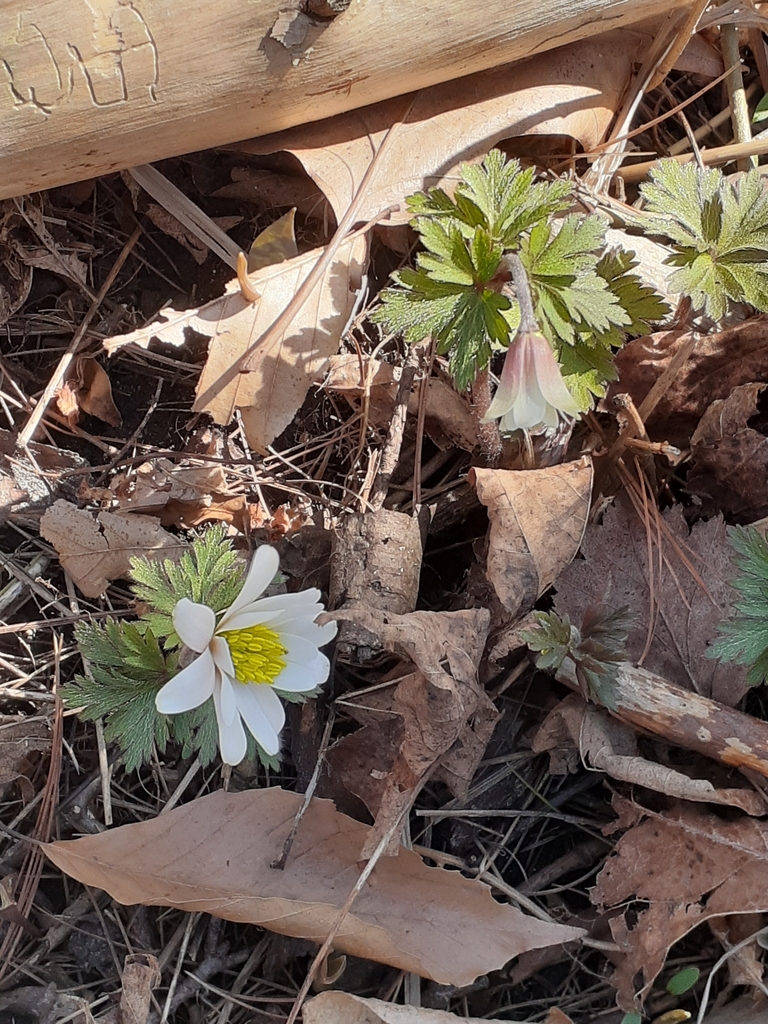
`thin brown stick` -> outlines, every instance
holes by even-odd
[[[391,478],[400,456],[410,394],[423,352],[423,343],[412,346],[402,370],[387,438],[383,448],[379,468],[371,494],[370,505],[373,512],[382,509],[387,494]]]
[[[430,775],[429,770],[422,778],[414,789],[408,802],[395,817],[385,832],[348,896],[326,938],[311,964],[304,982],[295,1000],[286,1024],[294,1024],[313,983],[318,970],[332,948],[334,940],[346,918],[355,900],[366,884],[376,865],[400,829],[418,794]]]
[[[309,806],[317,785],[328,747],[335,718],[335,710],[331,706],[321,741],[314,770],[306,790],[302,804],[296,814],[294,821],[279,858],[270,863],[270,867],[277,870],[284,870],[289,855],[299,828],[301,821]]]
[[[110,271],[104,283],[92,303],[75,333],[66,351],[60,360],[46,388],[27,421],[19,436],[18,443],[19,447],[26,448],[31,440],[56,391],[60,387],[65,375],[96,312],[106,296],[116,277],[142,233],[142,228],[137,226],[125,244]]]

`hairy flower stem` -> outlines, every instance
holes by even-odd
[[[520,310],[520,319],[519,330],[520,334],[540,332],[540,326],[535,316],[532,298],[528,279],[525,269],[517,253],[509,253],[506,258],[511,272]]]

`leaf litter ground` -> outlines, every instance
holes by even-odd
[[[404,835],[435,869],[484,881],[487,901],[517,899],[547,941],[504,944],[501,902],[472,921],[494,933],[465,931],[466,947],[483,946],[483,970],[453,970],[470,952],[440,950],[428,927],[451,939],[461,913],[439,898],[446,920],[423,921],[426,884],[401,881],[384,901],[401,929],[418,920],[427,930],[411,950],[386,928],[385,912],[354,907],[347,927],[364,939],[337,943],[348,959],[334,990],[389,1001],[412,995],[421,968],[420,1004],[466,1016],[521,1020],[621,1020],[635,990],[648,988],[650,1015],[677,1006],[659,983],[675,970],[665,959],[675,940],[674,964],[713,964],[723,947],[703,921],[748,915],[755,931],[766,911],[759,794],[732,771],[608,719],[587,721],[583,700],[533,667],[520,648],[517,619],[559,577],[555,607],[580,625],[587,606],[608,597],[636,612],[630,657],[671,682],[732,706],[743,694],[743,673],[701,658],[724,600],[723,513],[746,523],[764,514],[749,464],[760,465],[765,400],[754,386],[766,379],[759,317],[708,335],[647,421],[652,440],[694,447],[691,473],[674,473],[659,459],[657,494],[665,507],[662,544],[648,546],[648,527],[625,499],[588,524],[589,490],[573,461],[543,482],[552,526],[542,530],[542,495],[523,498],[471,449],[472,416],[439,398],[439,386],[454,395],[438,362],[430,383],[423,436],[416,394],[385,506],[408,517],[415,501],[434,505],[419,585],[417,615],[438,615],[421,629],[373,607],[345,609],[344,619],[356,632],[356,657],[336,665],[332,684],[317,702],[290,707],[285,761],[277,773],[246,762],[224,780],[232,796],[306,790],[319,759],[325,764],[315,794],[334,803],[345,823],[328,841],[375,822],[373,830],[344,850],[344,873],[413,804]],[[275,543],[292,586],[330,588],[331,524],[364,508],[371,497],[405,354],[396,340],[369,362],[379,339],[350,302],[344,351],[358,377],[331,361],[315,383],[294,380],[301,411],[269,410],[277,426],[265,431],[241,414],[229,426],[192,412],[208,339],[196,321],[181,347],[122,348],[105,364],[121,426],[92,417],[93,396],[80,375],[56,401],[30,449],[36,463],[19,463],[12,438],[39,394],[139,218],[143,230],[92,323],[83,354],[101,355],[101,340],[142,330],[170,305],[182,311],[216,302],[232,273],[140,196],[128,178],[116,176],[27,199],[26,219],[6,203],[3,237],[22,301],[5,292],[8,329],[0,366],[8,437],[1,438],[3,562],[9,584],[1,593],[2,820],[18,833],[89,843],[111,824],[152,828],[199,798],[216,802],[222,775],[172,751],[141,770],[127,775],[92,727],[67,714],[57,747],[50,680],[66,683],[78,668],[71,625],[86,614],[131,614],[133,601],[124,581],[126,551],[190,543],[190,528],[224,522],[244,555],[249,543]],[[160,977],[135,981],[157,996],[144,1019],[159,1021],[167,997],[171,1021],[285,1020],[332,912],[302,918],[297,905],[319,902],[316,876],[256,917],[236,869],[258,873],[256,851],[221,833],[234,854],[234,875],[216,879],[215,903],[230,905],[222,920],[200,903],[201,879],[180,897],[154,868],[155,899],[139,876],[125,891],[84,889],[9,836],[4,847],[0,1010],[52,1022],[90,1005],[96,1017],[107,1012],[129,976],[126,955],[157,955]],[[285,208],[296,204],[300,253],[328,243],[332,212],[309,180],[258,140],[256,148],[169,161],[160,168],[243,248]],[[626,346],[621,385],[639,407],[653,382],[644,372],[649,346],[675,345],[681,335],[668,331]],[[372,295],[403,261],[411,240],[400,234],[400,253],[373,238],[368,283]],[[336,150],[325,150],[315,128],[305,146],[307,167],[332,178]],[[752,387],[730,415],[713,420],[712,404]],[[755,960],[729,966],[732,984],[752,985]],[[109,520],[128,514],[136,535],[116,537]],[[607,494],[610,463],[597,460],[596,494]],[[330,202],[343,213],[350,183],[337,183]],[[260,923],[298,916],[299,925],[265,932]],[[710,807],[718,802],[744,811],[737,823]],[[722,941],[735,943],[750,933],[726,923]],[[609,415],[598,420],[608,445],[615,440]],[[587,445],[578,432],[567,457],[575,460]],[[175,839],[154,851],[173,865]],[[681,97],[691,87],[683,76],[670,84]],[[668,146],[666,124],[648,145]],[[762,718],[759,698],[751,693],[749,710]],[[582,556],[561,574],[583,537]],[[703,501],[708,515],[687,532]],[[66,561],[76,535],[78,557]]]

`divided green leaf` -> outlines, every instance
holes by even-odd
[[[758,169],[727,179],[719,169],[701,169],[693,163],[680,164],[670,159],[661,161],[651,173],[651,181],[641,186],[649,217],[647,231],[668,236],[676,251],[665,261],[679,268],[670,279],[671,288],[689,297],[693,306],[714,320],[720,320],[728,310],[729,302],[746,302],[763,311],[768,310],[768,201]]]
[[[736,554],[735,559],[738,573],[731,583],[741,596],[734,604],[734,615],[719,626],[720,635],[707,652],[709,657],[751,666],[746,678],[749,685],[757,685],[768,681],[768,542],[762,534],[753,527],[732,527],[728,529],[729,540]]]
[[[602,256],[606,223],[600,215],[564,214],[572,202],[572,184],[566,180],[535,181],[533,168],[523,170],[518,160],[507,160],[499,150],[492,150],[481,164],[463,165],[454,199],[438,188],[407,200],[424,250],[416,258],[417,267],[393,274],[395,286],[384,290],[372,319],[414,343],[429,335],[437,336],[440,352],[449,354],[450,368],[458,388],[463,389],[487,366],[493,351],[508,345],[519,324],[519,304],[503,292],[512,276],[504,254],[517,251],[529,279],[535,314],[544,333],[566,367],[568,384],[584,409],[591,405],[592,395],[602,395],[606,381],[613,379],[612,349],[620,345],[628,333],[640,333],[666,313],[666,305],[630,272],[635,265],[628,254]]]

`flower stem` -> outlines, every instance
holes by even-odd
[[[520,318],[519,333],[540,333],[540,326],[535,316],[529,282],[525,269],[517,253],[508,253],[507,260],[511,272],[520,310]]]

